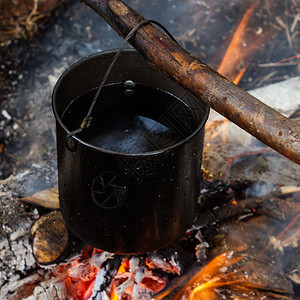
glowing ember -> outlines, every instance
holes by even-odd
[[[153,294],[158,292],[165,287],[166,281],[153,274],[151,270],[152,264],[148,258],[145,262],[139,257],[133,257],[129,258],[125,257],[117,273],[114,278],[112,285],[113,286],[112,291],[110,298],[115,300],[120,299],[139,299],[140,295],[151,298]]]
[[[119,268],[118,273],[120,274],[124,274],[127,270],[128,272],[129,266],[129,261],[126,259],[124,259],[120,267]]]
[[[94,286],[94,280],[87,289],[84,295],[83,300],[89,299],[91,298]]]
[[[114,284],[112,287],[112,292],[110,298],[110,300],[119,300],[119,298],[116,294],[115,291],[116,287]]]
[[[65,265],[66,272],[67,276],[64,281],[70,294],[77,299],[108,299],[112,300],[139,299],[142,297],[149,299],[164,288],[169,280],[175,276],[181,274],[181,266],[177,260],[176,254],[172,254],[169,262],[164,259],[164,256],[154,252],[147,257],[131,256],[122,256],[94,249],[90,249],[88,252],[84,252],[80,255],[80,259],[74,259],[71,264]]]

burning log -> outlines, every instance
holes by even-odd
[[[102,265],[97,265],[98,268],[102,267],[98,272],[93,287],[93,291],[91,297],[93,299],[105,299],[105,295],[107,298],[107,290],[111,285],[111,283],[119,267],[121,262],[121,258],[117,255],[109,254],[109,256],[106,255],[106,253],[100,253],[101,256],[105,256],[106,260],[104,261]]]
[[[208,104],[214,109],[249,133],[280,153],[300,165],[300,125],[282,115],[246,92],[218,73],[170,39],[155,27],[151,25],[146,25],[137,31],[134,37],[130,39],[130,43],[142,54],[147,61],[200,99]],[[145,20],[143,16],[119,0],[81,0],[106,20],[121,36],[125,37],[136,25]]]

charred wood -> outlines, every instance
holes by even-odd
[[[95,280],[93,292],[91,298],[91,299],[96,300],[100,300],[108,298],[107,292],[108,292],[111,285],[111,283],[121,263],[121,257],[117,255],[113,255],[108,258],[103,264],[101,268],[98,272]]]
[[[62,216],[59,211],[54,211],[39,218],[33,225],[31,229],[31,234],[33,254],[36,260],[39,264],[44,265],[52,264],[58,262],[66,252],[69,244],[69,234]]]

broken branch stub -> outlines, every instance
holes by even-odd
[[[201,60],[184,49],[169,38],[154,26],[150,24],[144,26],[138,30],[134,37],[129,40],[131,44],[136,50],[142,54],[145,59],[157,69],[167,75],[181,86],[206,103],[212,108],[264,143],[296,163],[300,165],[300,124],[289,119],[270,107],[266,105],[205,64]],[[129,33],[131,29],[145,19],[136,11],[119,0],[81,0],[107,21],[114,30],[124,37]]]

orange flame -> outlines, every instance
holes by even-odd
[[[242,20],[236,30],[225,54],[221,63],[218,69],[218,72],[232,80],[235,84],[239,83],[246,71],[250,63],[245,61],[250,58],[249,57],[259,46],[261,44],[264,37],[262,34],[257,38],[245,41],[245,34],[247,30],[247,26],[253,14],[255,9],[258,5],[260,1],[256,0],[247,11],[244,16]],[[210,122],[206,124],[206,141],[210,141],[221,134],[223,144],[226,144],[228,136],[228,129],[229,121],[225,119],[221,121],[216,121]],[[245,43],[248,47],[243,47]]]
[[[93,290],[95,281],[93,281],[88,287],[83,297],[83,300],[85,300],[90,299],[93,293]]]
[[[126,258],[124,258],[119,268],[117,273],[119,274],[123,274],[129,270],[129,260]],[[117,287],[115,283],[113,283],[111,289],[111,291],[110,300],[119,300],[119,298],[116,293],[116,289]]]
[[[119,298],[116,294],[115,291],[116,287],[114,284],[112,287],[112,292],[110,298],[110,300],[119,300]]]
[[[122,263],[119,268],[118,271],[119,274],[124,274],[129,268],[129,263],[128,259],[123,259]]]
[[[202,269],[187,283],[186,288],[181,291],[173,300],[180,300],[184,295],[186,300],[203,299],[215,299],[215,288],[220,286],[231,285],[238,283],[245,282],[246,279],[244,275],[235,275],[232,273],[226,273],[228,267],[233,265],[243,259],[243,257],[231,257],[230,253],[227,252],[220,255],[215,258],[207,265]],[[229,280],[225,281],[223,280],[229,278]]]
[[[240,290],[249,291],[253,289],[257,289],[264,288],[258,284],[260,283],[251,282],[244,271],[253,263],[251,261],[246,265],[228,273],[229,268],[233,269],[235,264],[241,261],[244,257],[242,256],[232,257],[231,253],[226,252],[220,255],[215,258],[195,275],[176,296],[174,299],[177,300],[184,299],[189,300],[204,299],[211,300],[218,299],[216,288],[224,286],[230,286]],[[293,235],[298,234],[299,229],[300,213],[298,213],[293,219],[276,238],[276,240],[284,240],[288,244],[289,242],[285,236],[286,233],[291,230]],[[255,257],[257,258],[261,256],[269,247],[274,246],[271,241],[266,248]]]
[[[237,75],[236,66],[245,64],[244,62],[246,57],[247,57],[257,48],[261,41],[260,37],[254,42],[248,43],[246,49],[244,46],[244,37],[246,30],[247,25],[249,22],[254,10],[258,4],[257,0],[247,11],[235,32],[230,44],[228,48],[218,69],[218,72],[232,80],[237,85],[241,79],[246,71],[249,65],[249,63],[244,66],[241,71]]]
[[[249,65],[249,63],[245,66],[244,66],[240,73],[237,75],[233,81],[236,85],[239,83],[246,71]]]

